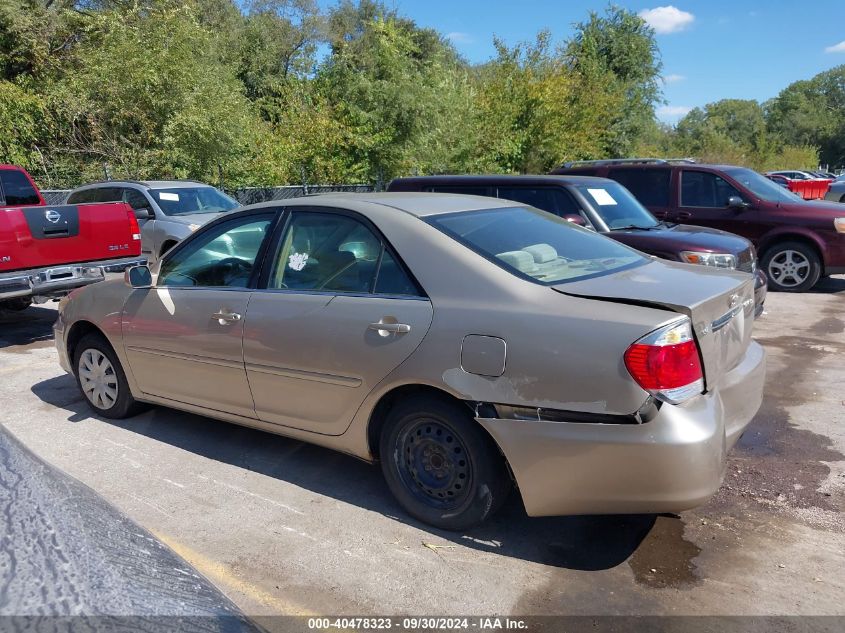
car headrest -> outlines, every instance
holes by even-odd
[[[524,248],[523,250],[531,255],[536,263],[545,263],[557,259],[558,255],[556,250],[550,244],[540,243]]]
[[[504,252],[496,255],[500,260],[524,273],[531,273],[536,272],[537,268],[534,258],[531,254],[523,250]]]

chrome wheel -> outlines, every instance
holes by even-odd
[[[784,287],[795,287],[800,285],[807,280],[811,272],[811,263],[803,254],[795,250],[785,250],[778,253],[770,260],[767,271],[770,277],[778,284]]]
[[[80,384],[85,395],[94,407],[104,410],[111,409],[116,403],[118,396],[118,379],[113,366],[107,357],[100,351],[92,347],[82,352],[79,358],[78,373]]]

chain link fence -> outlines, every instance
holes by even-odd
[[[345,192],[358,193],[373,192],[375,187],[364,184],[352,184],[348,185],[305,185],[270,187],[254,187],[230,190],[225,191],[243,205],[282,200],[323,193]],[[41,190],[47,205],[59,205],[64,203],[70,193],[70,189]]]

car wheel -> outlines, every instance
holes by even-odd
[[[511,483],[504,459],[493,441],[461,405],[432,397],[412,397],[391,409],[380,439],[380,455],[384,476],[391,491],[408,513],[427,524],[447,530],[463,530],[483,522],[501,506],[511,489]]]
[[[801,242],[783,242],[773,246],[766,251],[762,259],[762,266],[769,279],[769,287],[774,290],[789,292],[802,292],[811,289],[820,279],[822,272],[822,266],[820,258],[813,248]]]
[[[141,406],[132,396],[122,367],[109,343],[100,334],[88,334],[79,341],[74,351],[74,367],[78,385],[89,404],[98,414],[106,418],[119,419],[133,416],[140,411]]]

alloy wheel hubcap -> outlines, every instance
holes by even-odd
[[[105,410],[109,409],[116,403],[118,394],[118,381],[113,367],[109,360],[103,353],[96,349],[87,349],[81,354],[78,367],[80,383],[84,394],[95,407]]]
[[[469,493],[472,475],[469,457],[465,446],[452,430],[434,420],[424,419],[414,424],[398,438],[399,450],[397,454],[397,464],[404,483],[422,502],[441,508],[456,507],[463,503]]]
[[[792,287],[797,286],[804,282],[809,277],[810,271],[810,263],[806,257],[798,251],[790,250],[786,250],[779,253],[771,259],[768,268],[769,276],[774,279],[777,284],[787,287]]]

